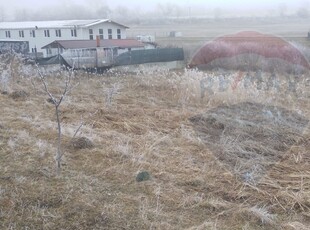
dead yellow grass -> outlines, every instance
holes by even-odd
[[[199,83],[204,74],[193,71],[174,72],[155,70],[143,70],[136,73],[109,73],[103,76],[89,75],[78,71],[73,81],[81,83],[69,95],[61,106],[61,112],[65,153],[61,175],[56,174],[54,157],[56,152],[57,131],[53,105],[49,103],[38,79],[21,78],[12,84],[10,91],[23,90],[29,95],[23,100],[15,100],[8,95],[0,95],[0,105],[2,109],[0,124],[0,229],[261,229],[306,229],[310,224],[309,210],[310,206],[310,182],[309,161],[310,138],[309,127],[302,135],[302,144],[291,147],[283,156],[261,179],[256,185],[244,183],[217,159],[195,132],[189,118],[223,104],[228,105],[245,101],[252,101],[274,105],[301,112],[310,120],[310,110],[309,97],[289,95],[241,90],[220,92],[200,98]],[[81,121],[85,123],[76,137],[86,137],[93,142],[93,148],[75,149],[71,146],[72,138]],[[51,91],[56,92],[63,83],[61,77],[54,72],[48,80]],[[135,178],[140,171],[148,171],[151,177],[149,181],[137,182]],[[116,85],[118,90],[110,100],[106,100],[109,90]]]

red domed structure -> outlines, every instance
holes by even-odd
[[[249,70],[275,71],[280,69],[286,71],[293,71],[297,69],[310,70],[310,66],[308,61],[298,49],[288,42],[281,38],[276,36],[263,34],[258,32],[246,31],[230,35],[219,37],[208,43],[198,50],[198,51],[193,57],[189,64],[189,68],[209,69],[220,68],[226,69]]]

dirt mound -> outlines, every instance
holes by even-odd
[[[72,142],[71,140],[71,145],[75,150],[82,149],[87,149],[87,148],[89,149],[94,147],[94,143],[93,145],[92,141],[85,137],[79,137],[77,138],[73,138]]]
[[[25,100],[29,95],[28,93],[23,90],[19,90],[21,91],[15,91],[10,94],[10,97],[15,100]]]
[[[261,104],[246,102],[229,106],[220,106],[205,113],[189,118],[193,125],[199,136],[221,162],[232,172],[245,182],[255,184],[266,172],[270,167],[280,160],[286,151],[293,145],[297,145],[304,141],[302,134],[309,121],[305,118],[297,113],[280,107],[272,106],[266,106]]]

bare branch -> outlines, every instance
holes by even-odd
[[[61,96],[58,102],[59,106],[60,105],[66,95],[72,91],[73,89],[79,85],[79,82],[72,86],[71,85],[71,76],[69,76],[65,83],[65,87]]]
[[[73,137],[74,138],[85,123],[85,122],[81,116],[81,120],[80,124],[74,134]],[[97,110],[93,113],[90,113],[87,119],[88,119],[95,115],[99,110]]]
[[[84,121],[81,121],[79,126],[75,132],[73,136],[73,139],[75,137],[81,128],[85,123]]]
[[[38,75],[39,73],[39,77],[44,87],[45,92],[46,92],[56,106],[57,103],[57,101],[54,97],[50,92],[48,89],[47,84],[45,78],[45,77],[40,70],[38,65],[36,64]]]

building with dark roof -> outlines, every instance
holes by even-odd
[[[60,54],[67,50],[86,49],[104,48],[109,49],[114,49],[116,54],[119,54],[125,51],[137,49],[143,49],[145,48],[145,44],[140,41],[133,39],[111,39],[103,40],[102,41],[98,35],[96,40],[56,40],[42,47],[41,48],[41,49],[46,50],[47,56],[52,56]]]
[[[79,68],[102,68],[110,66],[114,64],[115,58],[121,54],[126,52],[130,52],[136,50],[143,50],[149,48],[149,44],[146,44],[140,41],[133,39],[113,39],[101,40],[99,36],[97,36],[96,40],[56,40],[41,48],[45,50],[48,57],[58,56],[60,55],[66,62],[70,67]]]

